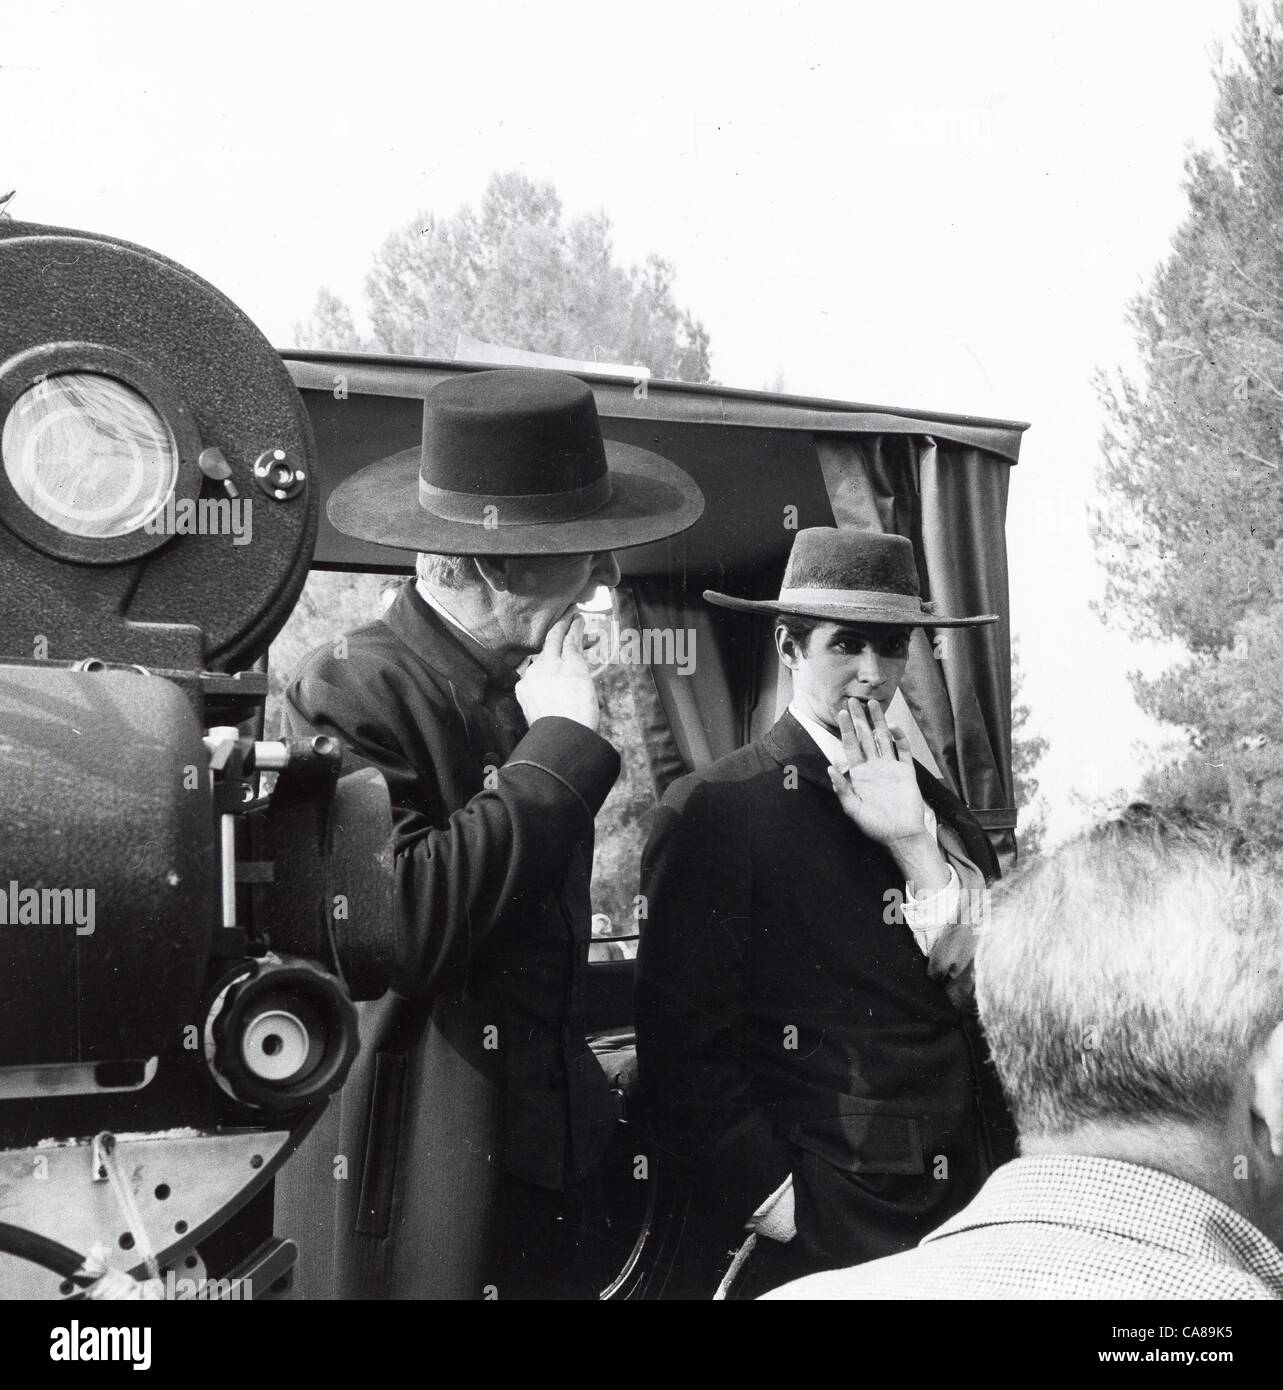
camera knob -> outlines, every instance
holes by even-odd
[[[245,1026],[241,1047],[245,1065],[251,1073],[265,1081],[279,1082],[305,1073],[313,1045],[313,1031],[292,1011],[268,1008],[251,1018]]]
[[[312,1105],[342,1086],[358,1048],[356,1011],[340,980],[304,961],[271,956],[259,961],[250,961],[219,989],[205,1016],[206,1060],[219,1086],[237,1100],[278,1112]]]
[[[259,489],[274,500],[285,501],[301,492],[307,475],[286,450],[278,447],[266,450],[259,455],[253,467],[253,474]]]

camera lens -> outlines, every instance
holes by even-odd
[[[171,431],[148,401],[122,382],[94,373],[62,373],[40,380],[17,399],[6,418],[0,444],[5,471],[18,496],[36,515],[63,531],[76,536],[117,537],[133,533],[161,512],[178,476],[178,448]]]

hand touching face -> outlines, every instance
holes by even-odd
[[[848,769],[829,767],[830,780],[845,814],[868,838],[888,848],[923,836],[925,808],[917,780],[906,734],[887,723],[880,702],[871,699],[866,706],[853,698],[837,717]]]
[[[595,731],[599,720],[598,693],[583,654],[583,620],[580,614],[562,616],[548,631],[542,649],[535,656],[516,685],[514,692],[528,723],[532,725],[542,716],[559,716],[571,719]]]

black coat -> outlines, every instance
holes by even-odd
[[[905,1249],[970,1201],[994,1163],[989,1127],[1001,1127],[1001,1157],[1010,1147],[1009,1121],[992,1078],[983,1072],[976,1031],[889,905],[906,885],[893,859],[847,820],[829,784],[824,758],[798,722],[787,713],[764,738],[673,784],[664,798],[644,856],[642,886],[647,912],[638,961],[638,1050],[641,1081],[661,1162],[683,1174],[693,1189],[691,1228],[707,1248],[694,1254],[714,1265],[744,1237],[744,1224],[790,1173],[793,1177],[798,1236],[787,1249],[790,1273],[847,1264]],[[952,793],[918,765],[919,786],[940,821],[951,825],[988,879],[998,870],[985,833]],[[981,1113],[982,1092],[991,1108],[989,1124]]]
[[[311,655],[286,691],[288,733],[329,732],[386,776],[393,807],[399,954],[395,992],[361,1009],[362,1053],[325,1132],[310,1143],[314,1156],[327,1142],[346,1160],[347,1180],[327,1184],[330,1206],[314,1238],[335,1238],[335,1291],[347,1296],[479,1297],[492,1276],[490,1247],[504,1173],[551,1191],[571,1186],[597,1165],[614,1125],[608,1082],[586,1043],[583,1019],[591,922],[589,887],[594,817],[619,773],[619,756],[607,741],[571,720],[545,717],[527,731],[512,691],[516,674],[445,622],[406,584],[382,619]],[[283,1181],[306,1182],[306,1161]],[[332,1155],[325,1153],[318,1183],[325,1185]]]

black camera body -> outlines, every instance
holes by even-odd
[[[334,739],[263,741],[266,671],[253,668],[297,601],[310,564],[319,504],[309,420],[279,356],[237,307],[193,274],[135,245],[83,233],[0,220],[0,717],[0,1190],[0,1297],[271,1296],[287,1288],[295,1253],[287,1234],[271,1230],[271,1180],[346,1076],[357,1047],[355,1002],[385,992],[394,955],[389,796],[378,772],[351,764]]]

